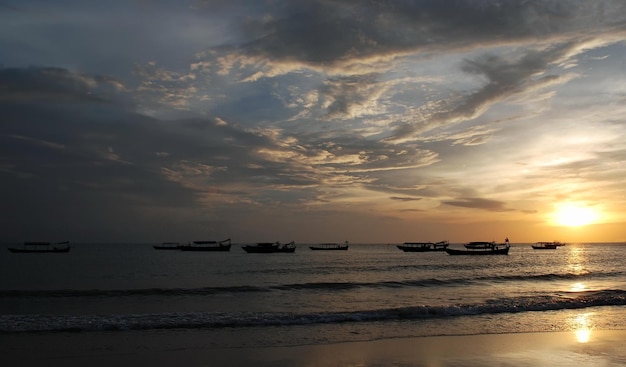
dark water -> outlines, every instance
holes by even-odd
[[[149,244],[74,244],[70,254],[12,254],[5,250],[0,255],[0,334],[67,331],[128,333],[140,331],[201,333],[215,345],[233,346],[254,345],[291,345],[412,336],[418,336],[626,328],[626,271],[623,266],[626,244],[572,244],[553,250],[533,250],[529,244],[514,244],[508,256],[450,256],[445,253],[405,253],[390,245],[351,245],[349,251],[312,251],[300,244],[294,254],[247,254],[237,244],[228,252],[199,252],[157,251]]]

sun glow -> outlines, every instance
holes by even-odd
[[[599,218],[598,212],[594,209],[586,206],[573,203],[563,203],[561,204],[557,204],[555,211],[553,214],[553,221],[558,225],[572,227],[582,226],[596,223]]]
[[[580,343],[586,343],[590,341],[591,337],[591,330],[589,318],[590,314],[586,313],[587,314],[582,314],[577,316],[577,317],[573,322],[573,326],[576,340]]]

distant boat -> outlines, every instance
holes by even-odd
[[[47,242],[24,242],[23,247],[19,248],[9,248],[8,250],[13,253],[69,253],[70,249],[69,241],[64,241],[60,242],[53,243]]]
[[[450,255],[508,255],[509,250],[510,246],[508,238],[506,238],[505,243],[498,244],[494,242],[471,242],[463,246],[467,249],[454,249],[446,248],[446,252]]]
[[[229,251],[231,247],[231,239],[230,238],[220,241],[194,241],[186,245],[179,246],[178,248],[182,251]]]
[[[249,253],[294,253],[296,248],[295,244],[295,240],[285,244],[281,244],[280,242],[264,242],[258,243],[254,245],[248,245],[242,246],[243,250]]]
[[[406,242],[401,245],[397,245],[397,248],[405,252],[420,252],[441,251],[445,251],[449,245],[449,241],[441,241],[436,243],[428,242]]]
[[[564,246],[565,244],[558,241],[554,241],[550,242],[538,242],[535,244],[530,246],[534,249],[540,250],[547,249],[556,249],[561,246]]]
[[[312,250],[342,250],[348,250],[349,244],[348,246],[348,241],[344,241],[346,242],[342,245],[335,243],[324,243],[308,247]]]
[[[179,250],[181,246],[179,242],[165,242],[160,245],[153,245],[153,248],[157,250]]]

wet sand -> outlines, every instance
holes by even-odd
[[[327,367],[336,366],[504,366],[626,366],[626,331],[594,331],[431,337],[409,338],[317,345],[282,347],[256,347],[233,348],[213,347],[194,334],[162,332],[157,333],[137,332],[26,334],[0,335],[0,352],[6,365],[35,366],[125,366],[137,365],[158,367],[175,365],[190,366],[286,367],[291,366]]]

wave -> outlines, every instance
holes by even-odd
[[[203,313],[199,312],[180,313],[132,314],[100,315],[0,315],[0,333],[39,332],[147,330],[156,329],[168,329],[233,328],[302,325],[367,322],[398,320],[410,320],[472,316],[481,316],[494,314],[573,309],[580,309],[603,306],[626,306],[626,290],[605,290],[600,291],[574,292],[551,296],[523,297],[493,300],[476,304],[454,304],[443,306],[434,306],[422,305],[410,307],[338,312],[296,313],[272,312]]]
[[[60,298],[65,297],[120,297],[155,296],[199,296],[223,294],[233,294],[253,292],[290,291],[342,291],[360,288],[416,288],[439,287],[452,287],[465,286],[490,282],[523,282],[573,280],[584,280],[601,277],[622,277],[624,273],[564,273],[560,274],[552,273],[550,274],[526,275],[502,275],[467,278],[444,279],[432,278],[410,280],[371,282],[319,282],[284,284],[264,286],[235,286],[184,288],[154,288],[132,289],[89,289],[29,290],[0,290],[0,298],[19,298],[42,297]]]

